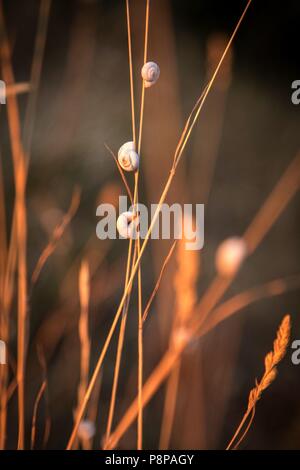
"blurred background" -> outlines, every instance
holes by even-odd
[[[25,89],[31,75],[41,4],[38,0],[3,0],[2,5],[16,83],[26,84],[18,95],[22,131],[30,156],[26,196],[28,227],[27,253],[29,290],[27,307],[30,320],[26,366],[26,446],[30,448],[30,432],[35,401],[46,371],[47,389],[39,405],[36,427],[35,448],[64,449],[71,431],[80,372],[78,272],[83,258],[89,263],[91,279],[89,326],[91,341],[90,372],[94,367],[122,294],[125,276],[127,245],[125,240],[101,241],[96,238],[96,208],[100,202],[118,204],[118,197],[126,192],[114,161],[105,144],[116,153],[122,144],[132,138],[125,1],[52,0],[44,11],[41,35],[48,24],[40,81],[36,95],[35,118],[28,121],[29,92]],[[227,237],[242,234],[299,149],[299,107],[291,103],[291,83],[300,77],[298,44],[300,4],[295,0],[282,5],[276,2],[253,0],[189,141],[168,197],[169,202],[205,203],[205,244],[201,253],[196,254],[197,277],[193,286],[195,298],[199,301],[215,273],[214,255],[220,242]],[[263,359],[272,346],[278,325],[285,314],[290,313],[292,318],[291,339],[300,339],[299,289],[256,302],[221,324],[186,350],[182,360],[174,420],[169,446],[174,449],[223,449],[231,438],[246,408],[249,391],[263,372]],[[185,121],[202,89],[214,70],[245,5],[245,1],[220,2],[208,0],[151,0],[149,31],[149,59],[159,63],[161,74],[158,84],[146,92],[140,185],[140,199],[147,205],[158,200],[171,167],[173,155]],[[292,365],[290,348],[279,369],[278,377],[258,404],[253,426],[241,447],[247,449],[300,449],[300,366]],[[225,298],[275,279],[299,274],[299,195],[296,195],[256,251],[245,263]],[[181,258],[175,253],[167,267],[144,328],[144,377],[147,378],[168,347],[176,304],[176,282]],[[129,312],[113,429],[137,394],[137,305],[135,288]],[[100,448],[105,429],[111,393],[117,341],[117,334],[108,352],[90,411],[96,426],[93,448]],[[4,200],[6,213],[1,224],[9,238],[14,201],[14,180],[6,108],[0,105],[0,146]],[[132,0],[130,4],[136,103],[140,100],[141,88],[140,71],[143,61],[145,1]],[[142,262],[144,305],[151,293],[170,245],[170,241],[151,241]],[[166,388],[162,386],[144,411],[144,448],[158,449]],[[54,231],[68,210],[74,192],[81,195],[79,206],[35,282],[30,282],[38,260]],[[16,358],[17,294],[14,288],[10,311],[9,353],[11,364],[9,379],[13,378]],[[13,392],[8,404],[6,448],[15,448],[17,439],[17,393]],[[136,425],[132,425],[119,443],[121,450],[136,446]],[[45,422],[52,423],[44,443]],[[33,123],[32,138],[26,141]]]

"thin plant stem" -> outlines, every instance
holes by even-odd
[[[36,433],[36,426],[38,407],[41,399],[45,391],[46,387],[46,381],[44,380],[40,388],[35,401],[32,421],[31,432],[31,450],[33,450],[34,449]]]
[[[131,35],[130,14],[129,0],[126,0],[126,11],[127,27],[128,49],[129,62],[130,82],[130,92],[131,102],[132,124],[132,128],[133,140],[135,146],[136,144],[136,135],[135,112],[135,106],[134,93],[133,74],[132,51]]]
[[[123,310],[118,341],[117,350],[116,361],[115,365],[113,383],[109,411],[107,424],[106,431],[106,440],[108,440],[110,435],[114,414],[116,398],[121,360],[123,348],[127,318],[128,313],[129,301],[129,294],[127,300],[124,306]],[[124,290],[127,287],[132,259],[132,252],[133,240],[129,239],[129,244],[127,260],[125,281],[125,285]],[[134,253],[133,261],[134,263],[135,255]]]
[[[286,292],[300,288],[300,275],[296,275],[285,278],[280,278],[250,289],[236,295],[222,303],[212,311],[209,317],[197,335],[198,339],[210,331],[216,326],[230,317],[253,303],[265,298],[272,298],[270,297],[281,295]],[[197,316],[197,309],[195,312]]]
[[[163,413],[161,433],[160,435],[159,450],[168,450],[171,436],[175,413],[179,382],[181,365],[181,359],[179,359],[174,368],[173,368],[168,380]]]
[[[80,342],[80,378],[77,395],[78,397],[78,404],[80,403],[85,392],[88,383],[90,359],[90,350],[91,348],[89,330],[89,314],[90,292],[90,275],[88,262],[84,259],[80,266],[78,288],[79,286],[80,314],[78,324],[78,334]]]
[[[252,1],[253,0],[248,0],[248,2],[234,30],[221,57],[221,58],[213,74],[211,79],[206,87],[201,101],[190,126],[186,134],[177,156],[175,159],[174,164],[175,168],[176,168],[181,158],[184,149],[186,145],[192,131],[202,109],[208,95],[218,73],[229,50],[237,32],[243,20]]]
[[[23,144],[28,166],[35,119],[37,102],[38,92],[41,76],[48,27],[51,4],[51,0],[41,0],[40,5],[39,16],[34,51],[31,69],[30,86],[30,93],[25,115],[23,133]]]
[[[64,215],[61,221],[55,228],[48,243],[44,249],[39,257],[37,262],[34,268],[31,278],[31,284],[34,285],[37,281],[43,268],[45,265],[48,259],[55,250],[57,245],[78,209],[80,203],[81,191],[78,187],[75,187],[72,197],[70,205],[68,211]]]
[[[138,396],[139,401],[138,422],[137,448],[137,449],[142,451],[143,427],[143,408],[142,399],[143,377],[143,317],[142,294],[142,286],[141,271],[141,267],[139,267],[138,274]],[[137,242],[138,250],[138,255],[140,251],[140,239],[138,236]]]
[[[156,294],[159,288],[163,275],[168,263],[169,262],[171,258],[177,243],[177,240],[175,240],[170,249],[165,259],[163,264],[158,278],[154,288],[150,296],[146,306],[144,310],[143,317],[143,322],[145,322],[147,318],[152,304]]]
[[[138,394],[139,406],[137,428],[137,449],[142,450],[143,419],[142,412],[142,395],[143,373],[143,323],[142,319],[143,315],[142,302],[142,283],[141,270],[141,266],[139,263],[138,270]],[[134,211],[137,210],[138,212],[138,188],[139,170],[135,174],[134,206]],[[137,256],[141,255],[140,254],[140,234],[138,233],[135,245],[137,249]]]
[[[142,284],[141,265],[139,265],[138,272],[138,387],[139,407],[138,416],[137,449],[142,451],[143,427],[143,415],[142,398],[143,376],[143,317],[142,294]],[[141,151],[142,133],[144,112],[145,92],[144,80],[142,83],[142,89],[140,113],[139,137],[138,142],[138,154],[140,155]],[[146,5],[145,31],[144,48],[144,64],[147,60],[148,42],[149,20],[150,0],[147,0]],[[139,168],[135,175],[135,191],[136,199],[135,203],[138,204],[138,190]],[[136,243],[137,245],[137,254],[140,255],[140,236],[138,235]]]
[[[142,93],[141,98],[140,117],[139,132],[138,147],[138,153],[139,155],[141,150],[142,136],[143,126],[144,108],[145,94],[145,90],[144,79],[142,82]],[[144,49],[144,64],[147,62],[148,44],[149,22],[150,8],[150,0],[147,0],[146,5],[146,11],[145,28]]]
[[[119,163],[117,158],[114,153],[111,149],[107,144],[104,144],[106,148],[109,152],[113,158],[115,162],[121,177],[125,187],[128,195],[131,202],[132,205],[133,203],[133,199],[131,191],[126,178],[123,170]]]
[[[231,448],[234,441],[238,435],[247,419],[251,410],[251,416],[249,421],[242,435],[234,447],[234,451],[238,447],[243,440],[247,434],[252,424],[253,420],[255,416],[255,407],[254,407],[248,411],[245,415],[242,420],[240,425],[237,430],[231,441],[228,445],[226,449],[227,451]]]

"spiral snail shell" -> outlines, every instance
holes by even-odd
[[[154,62],[148,62],[143,65],[141,72],[142,77],[144,81],[144,85],[146,89],[154,85],[157,81],[160,75],[160,69],[158,65]]]
[[[134,142],[131,141],[126,143],[121,146],[118,152],[118,161],[121,167],[126,171],[135,171],[138,169],[139,165],[139,156],[135,149],[135,147]]]
[[[127,211],[119,215],[117,222],[117,229],[119,233],[122,237],[127,239],[132,238],[136,238],[137,233],[138,231],[139,219],[138,215],[134,214],[134,212],[128,211]]]

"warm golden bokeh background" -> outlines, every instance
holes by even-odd
[[[42,448],[45,423],[50,416],[51,428],[46,448],[65,448],[72,426],[77,397],[80,365],[78,276],[82,259],[88,260],[91,277],[91,293],[89,313],[92,371],[122,295],[126,263],[127,241],[99,241],[96,236],[96,207],[101,202],[118,203],[118,196],[126,192],[106,143],[116,154],[121,144],[131,139],[131,119],[125,1],[52,0],[41,77],[37,95],[36,112],[32,114],[33,132],[29,147],[30,159],[26,196],[28,238],[27,242],[28,284],[27,310],[30,321],[25,387],[26,447],[30,448],[30,432],[34,403],[44,377],[42,362],[46,362],[47,390],[39,405],[35,448]],[[275,2],[254,0],[205,104],[182,159],[168,197],[169,202],[205,203],[205,247],[185,264],[178,247],[168,266],[144,328],[144,378],[148,377],[168,346],[171,327],[181,294],[186,301],[189,291],[179,291],[194,262],[197,275],[192,290],[198,303],[215,273],[214,256],[220,242],[231,235],[241,235],[299,150],[299,107],[291,103],[291,82],[299,77],[299,53],[296,49],[298,39],[300,6],[297,0],[282,5]],[[183,355],[170,448],[222,449],[227,445],[247,406],[248,393],[262,373],[264,356],[271,349],[278,325],[285,314],[290,313],[292,321],[291,340],[300,339],[299,288],[260,301],[247,307],[190,346]],[[242,0],[232,2],[151,0],[149,35],[149,58],[160,64],[161,74],[158,84],[146,92],[140,187],[141,202],[157,202],[170,169],[174,152],[186,118],[204,85],[211,76],[245,5]],[[300,366],[293,366],[289,347],[276,380],[258,404],[254,423],[242,447],[248,449],[299,449],[300,417]],[[299,275],[299,195],[295,195],[254,254],[247,260],[225,298],[275,279]],[[2,4],[16,83],[28,83],[33,59],[40,0],[2,0]],[[137,393],[137,304],[135,287],[128,319],[114,424],[118,422]],[[15,191],[6,105],[0,105],[0,145],[4,215],[1,208],[1,236],[10,236]],[[107,420],[117,343],[115,338],[109,350],[90,410],[96,425],[94,448],[100,448]],[[171,241],[152,241],[142,261],[144,306],[148,300],[170,246]],[[133,55],[137,104],[141,94],[140,71],[143,62],[144,17],[145,1],[131,0]],[[158,448],[165,390],[162,386],[144,411],[144,448]],[[35,283],[30,282],[38,259],[70,205],[73,193],[75,212]],[[13,381],[17,351],[17,293],[15,284],[10,310],[9,354],[10,358],[9,382]],[[7,448],[16,448],[18,425],[17,391],[8,402]],[[26,90],[18,95],[24,144],[30,132],[26,128],[29,94]],[[120,442],[120,448],[136,448],[136,426],[132,426]],[[78,210],[76,199],[81,194]]]

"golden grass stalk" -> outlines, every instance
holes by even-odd
[[[188,178],[191,188],[196,187],[197,196],[205,205],[208,201],[212,186],[214,174],[218,156],[225,113],[227,97],[231,81],[232,71],[233,54],[232,49],[228,53],[214,87],[214,96],[211,97],[210,106],[210,112],[207,114],[206,119],[202,124],[202,129],[198,137],[196,134],[194,146],[198,149],[197,156],[200,150],[202,156],[200,169],[202,176],[199,189],[199,177],[198,172],[193,171],[194,165],[191,163],[191,169]],[[206,46],[206,81],[211,75],[226,44],[226,35],[216,33],[209,37]],[[205,145],[201,137],[209,130],[210,138],[205,140]]]
[[[275,379],[277,374],[277,365],[283,358],[286,352],[290,337],[291,321],[290,316],[286,315],[283,319],[278,329],[276,338],[273,344],[273,350],[268,353],[265,358],[265,370],[260,382],[256,381],[256,385],[250,392],[248,400],[248,407],[239,425],[226,450],[230,450],[232,446],[235,450],[245,437],[250,427],[254,417],[256,404],[260,399],[264,390],[268,388]],[[234,442],[237,440],[250,414],[252,415],[249,424],[239,440],[233,447]]]
[[[131,288],[128,293],[128,297],[123,307],[123,310],[117,347],[117,351],[112,390],[105,439],[108,440],[110,435],[114,414],[120,367],[123,349],[125,334],[131,291]],[[136,146],[135,110],[134,90],[133,77],[132,48],[131,39],[131,27],[129,1],[126,0],[126,14],[127,26],[128,48],[129,64],[130,86],[131,107],[132,119],[132,127],[133,141]],[[112,151],[107,147],[114,158],[132,204],[135,207],[137,203],[138,195],[138,171],[135,176],[134,198],[132,194],[123,171],[119,164],[117,159]],[[130,270],[136,258],[136,249],[139,249],[139,242],[136,242],[132,261],[132,239],[130,239],[128,249],[125,283],[124,289],[126,290],[130,273]],[[139,276],[138,287],[139,295],[138,297],[140,306],[141,296],[141,274],[139,269]]]
[[[33,133],[35,118],[37,99],[40,82],[43,61],[46,42],[50,10],[51,4],[51,0],[41,0],[40,5],[37,31],[35,41],[29,88],[31,93],[30,93],[28,101],[24,120],[23,137],[23,141],[24,151],[26,155],[27,165],[29,161],[31,144]]]
[[[222,303],[212,311],[207,320],[196,337],[201,337],[210,331],[222,322],[231,317],[231,316],[257,301],[275,296],[281,295],[286,292],[300,288],[300,275],[295,275],[285,278],[281,278],[271,281],[259,286],[251,288],[243,292],[236,295]]]
[[[120,174],[125,187],[131,203],[133,206],[133,199],[131,191],[127,181],[126,177],[122,168],[119,163],[117,158],[114,153],[107,144],[104,144],[106,148],[112,156],[115,162],[117,167]]]
[[[78,326],[78,331],[80,343],[81,358],[80,359],[80,379],[78,389],[78,407],[87,389],[89,373],[90,355],[90,348],[89,325],[88,317],[90,293],[90,282],[89,267],[87,261],[83,259],[79,273],[79,288],[80,310],[80,314]]]
[[[128,49],[129,68],[130,78],[130,91],[131,103],[132,123],[132,127],[133,141],[136,146],[136,135],[135,112],[135,106],[134,93],[133,74],[132,51],[131,34],[130,13],[129,0],[126,0],[126,15],[127,27]]]
[[[19,305],[18,309],[19,313],[18,348],[18,354],[20,358],[20,365],[18,370],[19,380],[19,413],[23,416],[24,400],[24,387],[23,383],[24,379],[25,350],[26,308],[26,222],[25,191],[27,171],[24,152],[21,141],[20,120],[16,98],[16,94],[25,93],[32,90],[33,83],[15,83],[11,61],[11,56],[9,44],[6,33],[3,11],[2,0],[0,5],[1,37],[1,51],[2,73],[6,83],[6,92],[8,108],[8,117],[12,151],[13,156],[16,190],[16,200],[14,209],[10,243],[3,289],[3,314],[5,318],[7,342],[9,332],[8,316],[12,299],[15,266],[17,259],[17,249],[19,250],[18,265],[18,286],[19,294],[18,299]],[[6,423],[6,394],[4,390],[1,394],[0,441],[0,448],[4,446]],[[19,430],[19,445],[23,448],[24,436],[24,418],[21,416]],[[39,19],[39,33],[36,42],[37,46],[42,47],[42,40],[46,35],[46,31],[41,30],[41,13]],[[41,12],[48,16],[49,11],[45,12],[45,4],[50,4],[50,0],[41,0]],[[41,68],[43,53],[32,63]],[[3,259],[6,253],[2,252]],[[37,72],[33,76],[38,77]]]
[[[50,434],[51,426],[51,420],[49,410],[48,384],[47,375],[47,367],[46,360],[42,347],[38,344],[37,348],[37,352],[38,360],[41,366],[43,375],[43,381],[45,384],[45,388],[43,392],[45,403],[45,416],[46,414],[43,439],[43,443],[42,444],[43,448],[45,448]]]
[[[117,349],[116,361],[115,365],[113,383],[109,411],[107,424],[106,431],[106,435],[105,439],[108,440],[111,432],[112,425],[114,414],[119,376],[124,341],[128,312],[131,291],[129,291],[127,300],[124,306],[122,316],[119,335]],[[132,261],[132,251],[133,241],[134,240],[130,239],[129,244],[127,260],[125,281],[125,285],[124,289],[126,289],[128,282],[131,266],[131,262],[133,264],[137,253],[134,253]]]
[[[82,402],[78,416],[70,436],[67,446],[67,450],[70,449],[74,441],[81,418],[85,410],[98,375],[101,369],[102,365],[104,359],[112,337],[121,314],[127,295],[140,264],[141,259],[148,243],[151,234],[160,212],[162,205],[165,200],[176,172],[176,168],[181,158],[191,132],[199,116],[200,111],[202,107],[210,89],[214,82],[220,68],[244,17],[250,5],[251,0],[249,0],[229,40],[226,48],[210,81],[200,99],[197,100],[200,104],[197,112],[189,128],[186,123],[182,136],[179,141],[183,140],[180,150],[175,152],[174,161],[172,168],[163,190],[144,240],[139,254],[131,272],[127,287],[124,292],[107,337],[99,357],[90,381],[88,389]],[[193,110],[187,121],[188,124],[191,120]]]
[[[24,385],[26,344],[27,302],[27,267],[26,252],[27,230],[25,195],[26,181],[26,167],[24,154],[21,141],[20,118],[16,96],[13,94],[7,97],[7,107],[9,130],[14,169],[15,189],[16,240],[17,247],[18,281],[18,357],[17,371],[18,391],[19,424],[18,441],[18,449],[24,449]],[[5,82],[8,86],[13,86],[15,82],[11,62],[10,48],[6,32],[3,10],[3,5],[1,1],[0,6],[1,55],[2,75]]]
[[[94,423],[96,430],[96,424],[98,409],[100,394],[102,382],[102,374],[100,374],[92,394],[89,406],[87,413],[87,418],[89,422]],[[93,447],[93,436],[89,441],[84,443],[84,450],[91,450]]]
[[[145,322],[147,318],[152,304],[156,294],[158,290],[165,270],[172,256],[177,243],[176,239],[171,246],[171,247],[166,257],[162,266],[161,270],[154,288],[149,298],[143,313],[143,322]]]
[[[90,284],[89,267],[87,262],[84,259],[80,267],[79,278],[79,287],[80,309],[81,307],[78,328],[79,338],[81,346],[81,368],[80,383],[78,393],[78,401],[80,402],[85,391],[88,381],[89,368],[90,354],[90,348],[89,327],[88,316],[90,292]]]
[[[5,301],[4,297],[5,289],[5,283],[7,260],[7,248],[6,225],[6,220],[5,197],[4,198],[5,191],[2,170],[2,160],[0,155],[0,251],[1,255],[0,260],[0,306],[1,310],[0,321],[0,337],[8,346],[9,342],[9,321],[8,312],[5,306]],[[0,367],[0,449],[4,449],[5,445],[7,409],[7,389],[8,371],[7,367]]]
[[[143,427],[143,412],[142,399],[143,377],[143,318],[142,285],[141,265],[139,265],[138,272],[138,401],[139,405],[138,414],[137,448],[137,449],[142,451]],[[142,132],[143,126],[144,108],[145,92],[144,79],[142,82],[142,89],[140,113],[139,137],[138,140],[138,153],[140,156],[141,152]],[[144,49],[144,64],[147,60],[148,42],[149,21],[150,5],[150,0],[147,0],[146,5],[145,30]],[[136,202],[138,205],[138,191],[139,169],[138,169],[135,175],[135,184]],[[137,246],[137,256],[140,256],[140,237],[138,237],[136,242]]]
[[[137,432],[137,449],[142,451],[143,419],[142,395],[143,377],[143,317],[142,294],[142,283],[141,264],[139,264],[138,269],[138,396],[139,404]],[[129,57],[130,81],[130,86],[132,109],[132,117],[133,139],[135,146],[136,144],[135,116],[134,107],[134,94],[132,60],[131,30],[130,25],[130,19],[129,0],[126,0],[127,26]],[[141,150],[142,133],[144,110],[145,85],[143,80],[142,85],[139,132],[138,145],[138,153],[140,156]],[[144,64],[147,59],[148,41],[150,2],[151,1],[147,0],[146,5],[145,30],[144,49]],[[139,193],[138,189],[139,175],[139,168],[135,174],[134,201],[134,211],[137,206],[138,208]],[[140,237],[138,236],[136,243],[138,258],[140,255]]]
[[[120,366],[121,354],[123,346],[124,336],[124,331],[125,329],[128,311],[128,302],[127,302],[122,316],[117,352],[117,358],[115,368],[113,387],[109,415],[108,423],[106,433],[106,443],[108,440],[110,435],[113,415],[115,403],[116,395],[117,379],[119,371]],[[175,241],[172,245],[170,250],[164,262],[162,267],[157,281],[144,310],[143,317],[143,322],[147,319],[149,311],[151,307],[152,303],[159,288],[162,277],[165,269],[174,251],[177,241]],[[126,269],[126,274],[129,273]],[[126,284],[128,280],[124,283]]]
[[[194,117],[190,116],[186,127],[186,131],[180,140],[175,153],[174,158],[173,166],[176,168],[181,158],[184,149],[186,145],[195,124],[198,119],[199,115],[201,111],[207,96],[217,76],[225,58],[230,48],[234,38],[245,16],[250,5],[252,0],[248,0],[247,4],[232,34],[223,53],[219,62],[210,80],[199,99],[199,106],[196,105],[193,111],[196,110]]]
[[[139,155],[141,150],[142,136],[143,126],[144,108],[145,96],[145,92],[144,79],[142,82],[142,93],[141,97],[140,114],[139,132],[138,145],[138,153]],[[144,64],[147,62],[148,44],[149,25],[150,7],[150,0],[146,0],[146,9],[145,26],[144,47]]]
[[[46,380],[43,380],[42,384],[38,392],[34,405],[33,416],[32,420],[31,433],[31,450],[33,450],[34,449],[36,433],[36,426],[38,407],[41,399],[45,391],[46,387]]]
[[[244,233],[243,237],[246,243],[249,255],[253,253],[279,217],[292,198],[300,188],[300,152],[298,152],[285,171],[271,192],[269,196],[260,208]],[[195,323],[193,326],[196,330],[200,330],[212,309],[234,280],[234,276],[227,279],[219,277],[215,278],[207,290],[197,308],[197,313]]]
[[[30,87],[29,83],[23,82],[25,83],[17,83],[13,85],[6,87],[6,96],[16,95],[19,94],[26,93],[30,91]]]
[[[180,377],[181,364],[181,360],[180,358],[174,366],[168,378],[166,386],[166,390],[164,406],[162,424],[160,433],[159,448],[161,450],[168,450],[172,432],[172,431],[176,408],[178,389]]]
[[[71,201],[70,206],[67,212],[63,217],[61,222],[56,226],[47,245],[44,249],[39,258],[32,273],[31,282],[33,286],[36,283],[43,268],[48,259],[52,254],[54,252],[59,241],[63,235],[67,227],[70,223],[76,212],[79,206],[81,192],[79,188],[75,187],[72,197]]]

